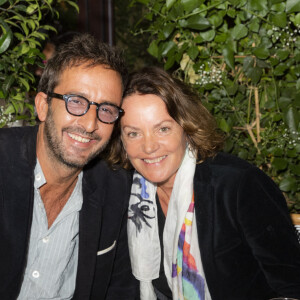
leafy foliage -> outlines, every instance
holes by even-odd
[[[192,85],[198,90],[203,102],[215,116],[220,127],[228,137],[224,151],[230,152],[257,165],[272,177],[286,196],[291,212],[300,212],[300,93],[300,0],[222,0],[218,1],[200,0],[133,0],[132,4],[141,3],[148,9],[142,18],[143,22],[148,21],[147,27],[139,30],[136,34],[149,32],[151,40],[147,51],[165,66],[163,68],[173,70],[177,76]]]
[[[117,46],[121,49],[123,49],[126,60],[128,67],[132,70],[136,70],[141,68],[146,65],[151,65],[157,63],[156,59],[147,52],[147,37],[144,35],[139,35],[135,36],[131,33],[133,32],[137,21],[140,17],[147,9],[141,4],[137,4],[133,7],[130,6],[130,0],[114,0],[115,40]],[[144,25],[140,23],[139,26]]]
[[[42,52],[42,43],[48,36],[48,31],[55,31],[55,28],[48,23],[53,19],[59,17],[58,8],[61,3],[65,3],[79,9],[75,1],[31,0],[0,0],[0,52],[1,56],[0,61],[0,98],[4,104],[5,109],[0,111],[0,127],[2,127],[14,116],[14,120],[23,119],[34,122],[34,107],[31,99],[27,99],[30,92],[35,82],[35,78],[31,71],[36,66],[44,67],[41,60],[45,58]]]

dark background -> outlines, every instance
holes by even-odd
[[[62,2],[60,9],[60,16],[55,25],[57,29],[57,35],[72,31],[84,32],[88,32],[94,35],[102,41],[111,45],[115,45],[124,50],[124,54],[130,70],[135,70],[146,65],[158,64],[147,52],[147,48],[149,44],[149,36],[142,34],[133,34],[136,30],[136,26],[143,14],[143,6],[138,4],[134,6],[130,6],[131,0],[78,0],[77,3],[79,7],[79,13],[72,7]]]

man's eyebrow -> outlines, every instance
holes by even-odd
[[[86,93],[76,92],[71,92],[73,91],[65,93],[65,95],[74,95],[83,97],[89,101],[91,102],[95,102],[92,100],[90,100],[90,99]],[[104,99],[100,101],[100,103],[111,104],[119,106],[117,104],[110,100],[109,100]]]

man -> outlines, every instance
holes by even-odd
[[[13,299],[135,299],[136,285],[131,273],[127,244],[126,225],[126,210],[130,187],[127,175],[122,171],[113,171],[97,158],[109,141],[114,124],[122,114],[120,107],[124,82],[126,75],[126,69],[118,52],[87,34],[76,36],[70,43],[61,47],[56,54],[47,64],[40,81],[37,95],[35,101],[37,114],[41,122],[39,126],[0,130],[0,300]]]

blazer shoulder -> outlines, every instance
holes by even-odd
[[[18,165],[22,159],[28,160],[32,163],[34,163],[36,155],[36,138],[37,134],[38,126],[27,126],[29,127],[24,127],[4,128],[0,129],[0,158],[3,163],[5,162],[13,165],[15,161]]]
[[[215,177],[239,176],[243,173],[248,171],[252,169],[258,169],[257,167],[250,163],[242,159],[227,153],[220,152],[214,157],[209,158],[197,165],[196,170],[196,174],[206,173],[207,175]]]

